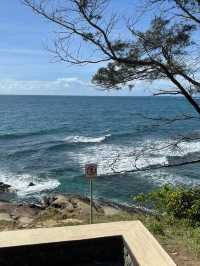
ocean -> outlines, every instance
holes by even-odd
[[[120,203],[129,204],[133,203],[133,196],[142,192],[146,193],[164,184],[183,185],[192,186],[200,184],[200,164],[187,165],[176,167],[141,171],[141,168],[163,164],[181,159],[185,160],[200,156],[200,142],[198,138],[200,134],[199,119],[182,120],[169,123],[166,119],[171,119],[185,114],[196,115],[190,105],[182,97],[94,97],[52,96],[0,96],[0,181],[12,186],[17,192],[9,195],[12,200],[27,200],[34,199],[53,192],[73,194],[87,196],[89,195],[89,183],[84,174],[84,164],[89,163],[98,163],[98,176],[94,181],[94,197],[114,201]],[[196,140],[181,143],[175,148],[171,145],[177,138],[184,135],[188,137],[195,136]],[[134,155],[142,152],[143,156],[138,156],[135,164]],[[132,173],[124,173],[130,169],[139,170]],[[34,186],[29,186],[30,182],[34,183]],[[146,119],[152,116],[156,119]],[[154,149],[148,150],[149,146]]]

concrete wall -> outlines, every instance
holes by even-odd
[[[73,241],[63,242],[47,244],[41,244],[29,246],[24,246],[4,248],[0,249],[0,265],[3,266],[54,266],[68,265],[71,266],[85,265],[90,266],[98,265],[109,266],[113,265],[118,266],[124,266],[123,242],[122,237],[116,237],[111,237],[91,239],[87,240]]]
[[[177,266],[147,229],[142,224],[140,221],[122,221],[124,222],[105,223],[99,224],[73,226],[22,230],[0,232],[0,266],[59,266],[63,265],[68,266],[93,266],[97,265],[110,266],[120,266],[124,265],[129,266]]]
[[[123,254],[124,258],[124,263],[123,261],[124,266],[139,266],[136,260],[126,244],[125,242],[124,244]]]

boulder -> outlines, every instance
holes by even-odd
[[[81,220],[73,218],[67,218],[69,219],[64,219],[59,221],[61,224],[66,225],[77,225],[85,223],[82,221],[84,220]]]
[[[11,214],[13,210],[15,210],[17,206],[17,204],[13,203],[6,202],[2,201],[0,201],[0,211],[1,213],[5,212]]]
[[[118,214],[122,211],[119,209],[108,206],[104,206],[106,207],[103,207],[103,211],[106,217],[107,216],[113,216]]]
[[[22,226],[25,226],[31,223],[32,223],[33,219],[28,217],[20,217],[19,216],[18,221]]]
[[[73,207],[72,209],[65,208],[60,210],[61,216],[64,220],[65,219],[73,217],[75,215]]]
[[[3,221],[8,222],[12,222],[13,220],[8,213],[0,213],[0,222]]]
[[[36,223],[36,227],[53,227],[58,226],[58,221],[51,219],[47,219],[47,220],[40,222],[37,224]]]
[[[11,211],[11,214],[17,218],[22,217],[34,218],[39,212],[39,209],[29,207],[28,205],[23,205],[19,206],[19,205]]]
[[[36,185],[32,182],[30,182],[28,186],[31,187],[29,186],[34,186]]]
[[[90,205],[89,203],[78,199],[77,201],[75,198],[76,208],[77,212],[80,214],[87,214],[87,216],[90,212]],[[97,210],[94,203],[93,206],[93,212],[96,213],[97,213]]]
[[[77,207],[81,213],[89,213],[90,211],[90,205],[84,202],[80,201],[77,202]]]
[[[56,200],[56,197],[52,196],[44,196],[41,201],[42,204],[45,208],[48,207],[52,204],[52,202]]]
[[[62,195],[58,195],[58,197],[57,195],[53,201],[52,200],[51,206],[55,208],[62,208],[60,209],[69,208],[69,209],[73,208],[73,206],[68,198]]]
[[[11,188],[11,186],[2,182],[0,182],[0,192],[9,192]]]

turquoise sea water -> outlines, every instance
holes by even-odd
[[[126,203],[132,202],[131,197],[140,192],[146,192],[166,183],[193,185],[200,184],[199,168],[198,164],[172,168],[138,172],[126,174],[115,174],[115,170],[122,173],[126,170],[135,169],[133,154],[137,153],[144,148],[145,156],[140,157],[137,161],[138,168],[165,163],[179,158],[188,159],[200,157],[200,143],[198,139],[179,145],[178,149],[166,148],[162,150],[161,148],[173,142],[177,136],[183,135],[200,137],[199,119],[182,121],[170,123],[143,118],[147,116],[171,118],[186,113],[194,114],[192,109],[183,98],[162,97],[158,98],[152,97],[83,97],[25,96],[0,96],[0,181],[10,184],[18,191],[14,198],[23,199],[34,198],[53,191],[88,195],[88,181],[84,176],[84,163],[94,162],[98,164],[98,172],[99,176],[94,182],[95,196]],[[156,145],[157,150],[148,152],[145,146]],[[31,181],[35,186],[28,186]]]

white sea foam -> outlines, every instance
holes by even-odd
[[[140,168],[144,168],[150,166],[173,164],[179,162],[186,162],[192,160],[200,159],[200,141],[181,142],[176,146],[174,140],[153,140],[155,141],[148,140],[144,141],[146,142],[141,143],[135,147],[134,152],[138,155],[139,159],[137,161],[137,167]]]
[[[142,167],[145,167],[153,165],[173,164],[179,162],[185,162],[198,159],[200,158],[200,141],[180,142],[176,148],[175,141],[173,140],[160,140],[158,141],[154,141],[153,144],[149,140],[144,143],[142,148],[144,153],[145,154],[140,157],[140,161],[144,163],[142,163]]]
[[[168,164],[168,156],[175,156],[179,155],[181,157],[193,152],[200,152],[200,143],[195,143],[191,143],[181,144],[182,148],[180,152],[174,151],[169,147],[164,150],[160,150],[149,153],[146,153],[137,160],[135,165],[135,158],[132,154],[139,150],[138,145],[134,149],[129,146],[108,144],[105,143],[99,146],[88,147],[78,152],[74,157],[74,159],[79,161],[81,167],[84,167],[85,164],[89,162],[93,162],[98,164],[98,175],[104,175],[115,174],[115,172],[123,172],[140,169],[144,169],[153,166],[160,166]],[[147,172],[141,172],[135,173],[142,178],[147,178],[157,185],[168,184],[166,183],[177,184],[182,184],[193,185],[200,184],[199,180],[190,178],[186,176],[181,176],[176,174],[172,174],[166,169],[161,168],[161,169],[155,171]],[[154,141],[154,145],[159,149],[166,146],[169,142],[160,141],[156,143]],[[143,148],[147,143],[143,143]]]
[[[69,136],[64,139],[64,141],[68,142],[69,143],[100,143],[104,141],[111,136],[111,134],[107,134],[107,135],[99,137],[94,137],[78,136]]]
[[[16,190],[17,195],[22,197],[24,196],[28,196],[34,194],[39,193],[43,191],[50,190],[54,189],[60,185],[59,181],[55,179],[41,179],[35,176],[32,176],[28,174],[17,175],[11,173],[1,172],[0,175],[0,182],[2,182],[9,185],[15,190]],[[29,186],[30,182],[34,183],[34,186]]]
[[[200,141],[190,141],[186,142],[183,141],[179,143],[178,144],[176,148],[176,141],[172,140],[168,139],[170,140],[165,140],[153,141],[153,146],[151,141],[146,141],[143,145],[147,147],[147,149],[152,147],[152,151],[154,149],[156,150],[152,152],[160,155],[171,156],[184,156],[188,154],[197,153],[195,152],[200,152]]]
[[[82,167],[89,162],[93,162],[98,164],[98,173],[101,175],[113,174],[115,172],[124,172],[132,170],[136,170],[136,167],[141,168],[146,167],[150,165],[161,164],[166,163],[166,158],[164,157],[153,158],[147,157],[145,158],[143,157],[138,160],[135,166],[135,161],[133,155],[132,157],[133,148],[108,144],[104,144],[100,146],[88,147],[80,151],[74,156],[74,160],[78,160]]]
[[[191,153],[200,152],[200,142],[198,141],[194,141],[192,142],[188,142],[190,143],[184,142],[180,144],[180,148],[182,149],[184,154],[187,155],[185,154]]]
[[[157,186],[160,186],[168,184],[175,185],[182,185],[193,186],[200,185],[200,180],[196,179],[193,179],[189,177],[173,173],[174,174],[170,173],[163,169],[161,169],[157,171],[147,172],[141,172],[140,174],[140,178],[144,179],[144,181],[150,180],[149,181]]]

